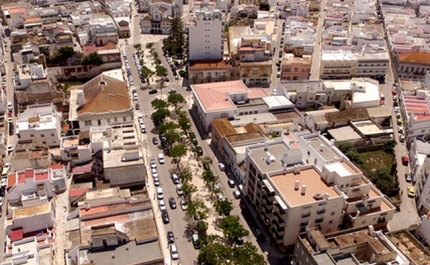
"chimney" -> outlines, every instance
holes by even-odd
[[[283,156],[281,160],[283,164],[286,164],[284,165],[288,164],[287,161],[288,156],[288,152],[284,151],[283,154]]]
[[[300,181],[298,180],[296,180],[295,183],[294,191],[295,189],[296,191],[299,190],[300,185]]]
[[[305,195],[306,193],[306,185],[302,185],[301,191],[301,195]]]
[[[297,165],[294,165],[294,172],[293,170],[294,174],[300,174],[300,169],[299,165],[295,164]]]
[[[322,153],[324,150],[324,144],[320,144],[320,147],[319,149]]]
[[[85,103],[85,98],[83,90],[79,89],[78,91],[77,89],[77,103],[78,107],[82,107]]]

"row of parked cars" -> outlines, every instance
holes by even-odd
[[[129,83],[129,86],[133,86],[134,84],[129,63],[125,49],[122,49],[122,53],[124,61],[124,63],[126,70]]]

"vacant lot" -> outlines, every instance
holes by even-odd
[[[372,175],[372,172],[376,172],[377,169],[386,169],[390,173],[393,161],[393,155],[392,153],[388,153],[382,150],[377,150],[379,151],[369,151],[360,153],[360,156],[363,162],[362,167],[369,175]]]

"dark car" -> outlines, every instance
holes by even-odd
[[[159,136],[160,141],[166,141],[166,138],[164,134],[162,133],[160,133]]]
[[[158,139],[155,137],[153,137],[152,141],[154,145],[157,145],[158,143]]]
[[[153,90],[149,90],[149,94],[156,94],[157,93],[157,89],[151,89]]]
[[[168,224],[170,221],[169,216],[166,210],[164,210],[160,213],[162,214],[162,219],[164,224]]]
[[[241,238],[237,237],[234,237],[234,242],[238,245],[243,245],[244,241],[243,238],[239,237]]]
[[[168,147],[167,146],[167,142],[164,140],[161,141],[161,146],[164,148]]]
[[[254,226],[254,227],[251,228],[252,231],[254,235],[257,239],[262,239],[264,236],[260,228]]]
[[[196,135],[192,132],[189,133],[189,138],[191,142],[195,145],[199,144],[198,143],[196,137]]]
[[[173,197],[170,197],[169,200],[169,204],[171,208],[172,209],[176,209],[177,207],[175,200]]]
[[[140,104],[138,103],[135,104],[135,109],[138,110],[140,110]]]
[[[137,91],[138,90],[134,89],[132,91],[133,95],[135,93],[137,93]]]
[[[199,146],[196,147],[198,155],[201,156],[203,155],[203,151],[201,147]]]
[[[412,183],[412,178],[410,174],[408,173],[406,173],[405,176],[406,182],[410,183],[411,181]]]
[[[205,170],[209,170],[210,168],[209,164],[205,162],[203,162],[203,167]]]
[[[175,239],[174,240],[174,235],[172,231],[168,231],[167,234],[168,243],[170,244],[174,243]]]
[[[228,183],[229,187],[231,188],[235,187],[235,184],[234,180],[230,179],[229,178]]]

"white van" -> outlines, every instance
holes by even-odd
[[[163,191],[161,187],[157,187],[157,197],[160,201],[161,200],[164,198]]]
[[[177,250],[176,245],[172,244],[171,246],[170,244],[170,248],[171,256],[172,260],[178,260],[179,258],[179,254]]]
[[[164,164],[165,163],[164,156],[161,152],[158,156],[158,159],[160,164]]]

